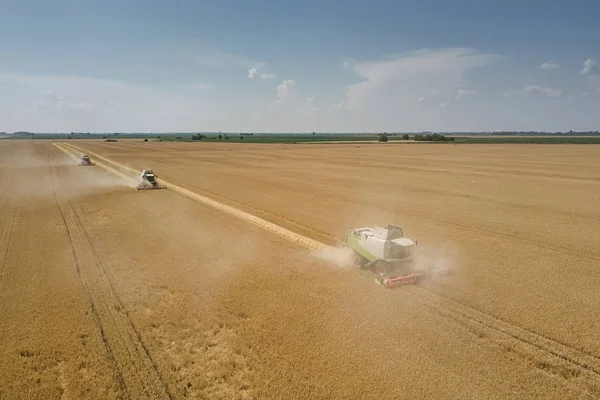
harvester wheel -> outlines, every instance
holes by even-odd
[[[383,261],[379,260],[381,261],[376,261],[375,265],[374,266],[374,272],[378,274],[385,274],[387,271],[387,264]]]
[[[362,269],[364,269],[368,261],[361,255],[355,252],[354,253],[354,262],[357,268]]]

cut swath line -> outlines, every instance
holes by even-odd
[[[122,173],[113,168],[102,163],[96,162],[96,166],[98,166],[110,172],[119,176],[132,185],[136,184],[135,183],[133,178]],[[60,145],[62,144],[53,143],[53,145],[61,150],[65,153],[70,157],[77,161],[81,160],[78,156],[73,153],[74,150],[66,146]]]
[[[175,192],[218,210],[229,214],[251,223],[265,230],[270,231],[283,238],[307,248],[315,250],[324,250],[330,248],[330,246],[291,231],[273,223],[256,216],[227,205],[221,203],[183,188],[170,182],[163,180],[159,180],[167,185],[168,189]],[[115,162],[92,152],[86,151],[86,152],[93,155],[95,158],[115,166],[115,167],[137,173],[134,169]],[[85,151],[85,150],[72,145],[64,145],[80,151]],[[100,161],[96,161],[98,165],[104,164]]]

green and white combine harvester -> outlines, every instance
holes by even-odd
[[[82,155],[80,162],[78,165],[83,166],[93,166],[97,165],[95,163],[91,161],[90,157],[88,155],[84,154],[85,155]]]
[[[413,254],[415,248],[418,243],[404,236],[402,227],[394,225],[389,225],[370,228],[349,229],[346,238],[346,246],[353,250],[355,258],[355,263],[359,268],[372,270],[376,275],[375,282],[387,288],[410,283],[418,283],[421,279],[433,276],[441,276],[451,274],[451,268],[447,266],[432,268],[416,264]]]
[[[144,169],[139,175],[139,183],[135,190],[149,190],[162,189],[166,189],[166,186],[159,184],[157,180],[158,176],[150,169]]]

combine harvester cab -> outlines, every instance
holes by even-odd
[[[158,184],[157,180],[158,176],[154,174],[153,170],[148,169],[142,171],[139,176],[140,180],[139,184],[136,188],[136,190],[147,190],[162,189],[166,189],[166,186]]]
[[[367,227],[349,230],[346,237],[346,246],[354,250],[355,264],[360,268],[372,270],[376,275],[375,282],[387,288],[410,283],[417,283],[424,278],[434,276],[443,276],[451,273],[450,268],[446,267],[434,269],[416,265],[413,256],[414,249],[417,243],[404,236],[402,227],[394,225],[378,226],[371,228]]]
[[[79,164],[81,166],[95,166],[96,164],[92,162],[89,156],[87,155],[83,155]]]

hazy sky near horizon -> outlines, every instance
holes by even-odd
[[[532,130],[600,130],[600,24],[600,2],[596,0],[527,0],[360,0],[249,1],[137,0],[1,0],[0,5],[0,131],[85,132],[229,131],[234,132],[306,132]]]

